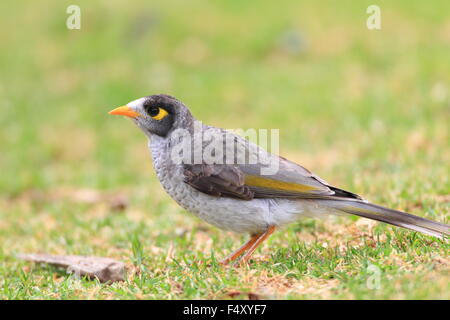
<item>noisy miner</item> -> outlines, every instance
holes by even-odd
[[[224,259],[221,263],[226,264],[241,257],[241,262],[247,262],[257,247],[279,227],[293,222],[302,217],[320,217],[330,214],[345,213],[375,220],[427,234],[440,238],[448,238],[450,226],[410,214],[370,203],[358,195],[331,185],[303,167],[282,157],[272,154],[241,136],[230,131],[206,125],[196,120],[188,109],[182,102],[171,96],[162,94],[140,98],[109,112],[110,114],[128,116],[143,131],[148,138],[155,171],[164,189],[180,206],[209,223],[222,229],[240,233],[249,233],[251,237],[244,245]]]

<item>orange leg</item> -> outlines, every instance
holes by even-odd
[[[255,235],[253,235],[247,242],[238,249],[237,250],[233,252],[223,260],[220,263],[224,265],[228,264],[228,263],[233,261],[238,258],[238,257],[255,243],[261,235],[259,234]]]
[[[260,234],[257,238],[253,243],[249,250],[246,252],[242,258],[241,262],[243,263],[247,263],[253,253],[263,241],[269,237],[275,230],[275,226],[271,225],[264,233]]]

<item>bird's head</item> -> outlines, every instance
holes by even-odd
[[[126,116],[131,118],[144,133],[149,137],[152,135],[157,135],[162,137],[166,137],[172,131],[179,128],[188,129],[192,126],[193,118],[187,107],[181,102],[171,96],[163,94],[156,95],[148,96],[133,101],[123,106],[117,108],[109,112],[109,114]]]

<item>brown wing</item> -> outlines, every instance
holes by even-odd
[[[257,170],[258,166],[246,165],[241,166],[235,165],[202,164],[194,165],[184,165],[185,182],[199,191],[213,196],[222,197],[228,197],[246,200],[250,200],[254,198],[280,198],[303,199],[328,199],[345,198],[362,199],[357,195],[352,193],[329,185],[324,181],[314,175],[304,168],[281,157],[280,167],[277,173],[273,175],[263,176]]]
[[[203,142],[208,145],[214,142],[213,146],[219,149],[225,147],[227,152],[223,152],[222,163],[226,163],[225,155],[231,154],[235,156],[232,164],[184,164],[185,182],[194,188],[204,193],[215,196],[230,197],[247,200],[255,198],[280,198],[327,199],[348,198],[360,199],[360,197],[352,193],[333,187],[303,167],[284,158],[269,153],[260,147],[237,135],[232,135],[232,144],[228,139],[224,139],[223,136],[230,133],[221,129],[205,126],[203,133],[212,133],[211,137],[222,137],[222,139]],[[272,175],[263,170],[264,162],[271,167],[272,159],[278,166]],[[252,162],[258,164],[239,164],[237,154],[245,155],[246,163],[251,163],[250,159],[257,161]],[[269,161],[259,161],[264,159]]]
[[[202,164],[198,164],[196,165],[185,165],[184,168],[185,182],[199,191],[213,196],[224,197],[231,197],[245,200],[249,200],[253,199],[254,195],[250,188],[244,184],[244,175],[240,169],[232,165]]]

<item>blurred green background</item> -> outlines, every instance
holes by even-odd
[[[197,118],[211,125],[228,128],[281,128],[281,154],[308,167],[331,183],[357,192],[378,203],[406,210],[441,221],[448,221],[450,144],[449,130],[450,112],[450,1],[405,1],[170,1],[1,1],[0,6],[0,169],[0,258],[4,297],[50,297],[51,287],[46,294],[26,291],[19,285],[25,282],[15,270],[19,264],[11,256],[18,252],[39,252],[108,255],[135,262],[137,242],[148,260],[159,255],[148,251],[149,244],[160,246],[164,252],[179,228],[207,227],[206,238],[213,238],[218,257],[239,244],[240,236],[222,246],[224,235],[180,210],[161,190],[152,171],[145,138],[129,121],[106,115],[109,110],[143,96],[158,93],[170,93],[187,104]],[[59,190],[116,192],[129,198],[129,206],[121,214],[96,205],[81,203],[57,196]],[[436,275],[445,283],[414,296],[409,289],[397,297],[448,297],[448,248],[444,246],[444,269]],[[372,4],[381,6],[382,30],[368,30],[366,8]],[[66,9],[71,3],[81,7],[81,30],[68,30]],[[217,287],[171,295],[170,287],[149,297],[208,297]],[[341,297],[393,297],[395,290],[346,294]],[[195,252],[190,239],[179,242]],[[86,297],[69,290],[66,297]],[[52,272],[38,269],[36,276]],[[18,290],[7,294],[6,287]],[[144,296],[150,292],[141,289]]]

